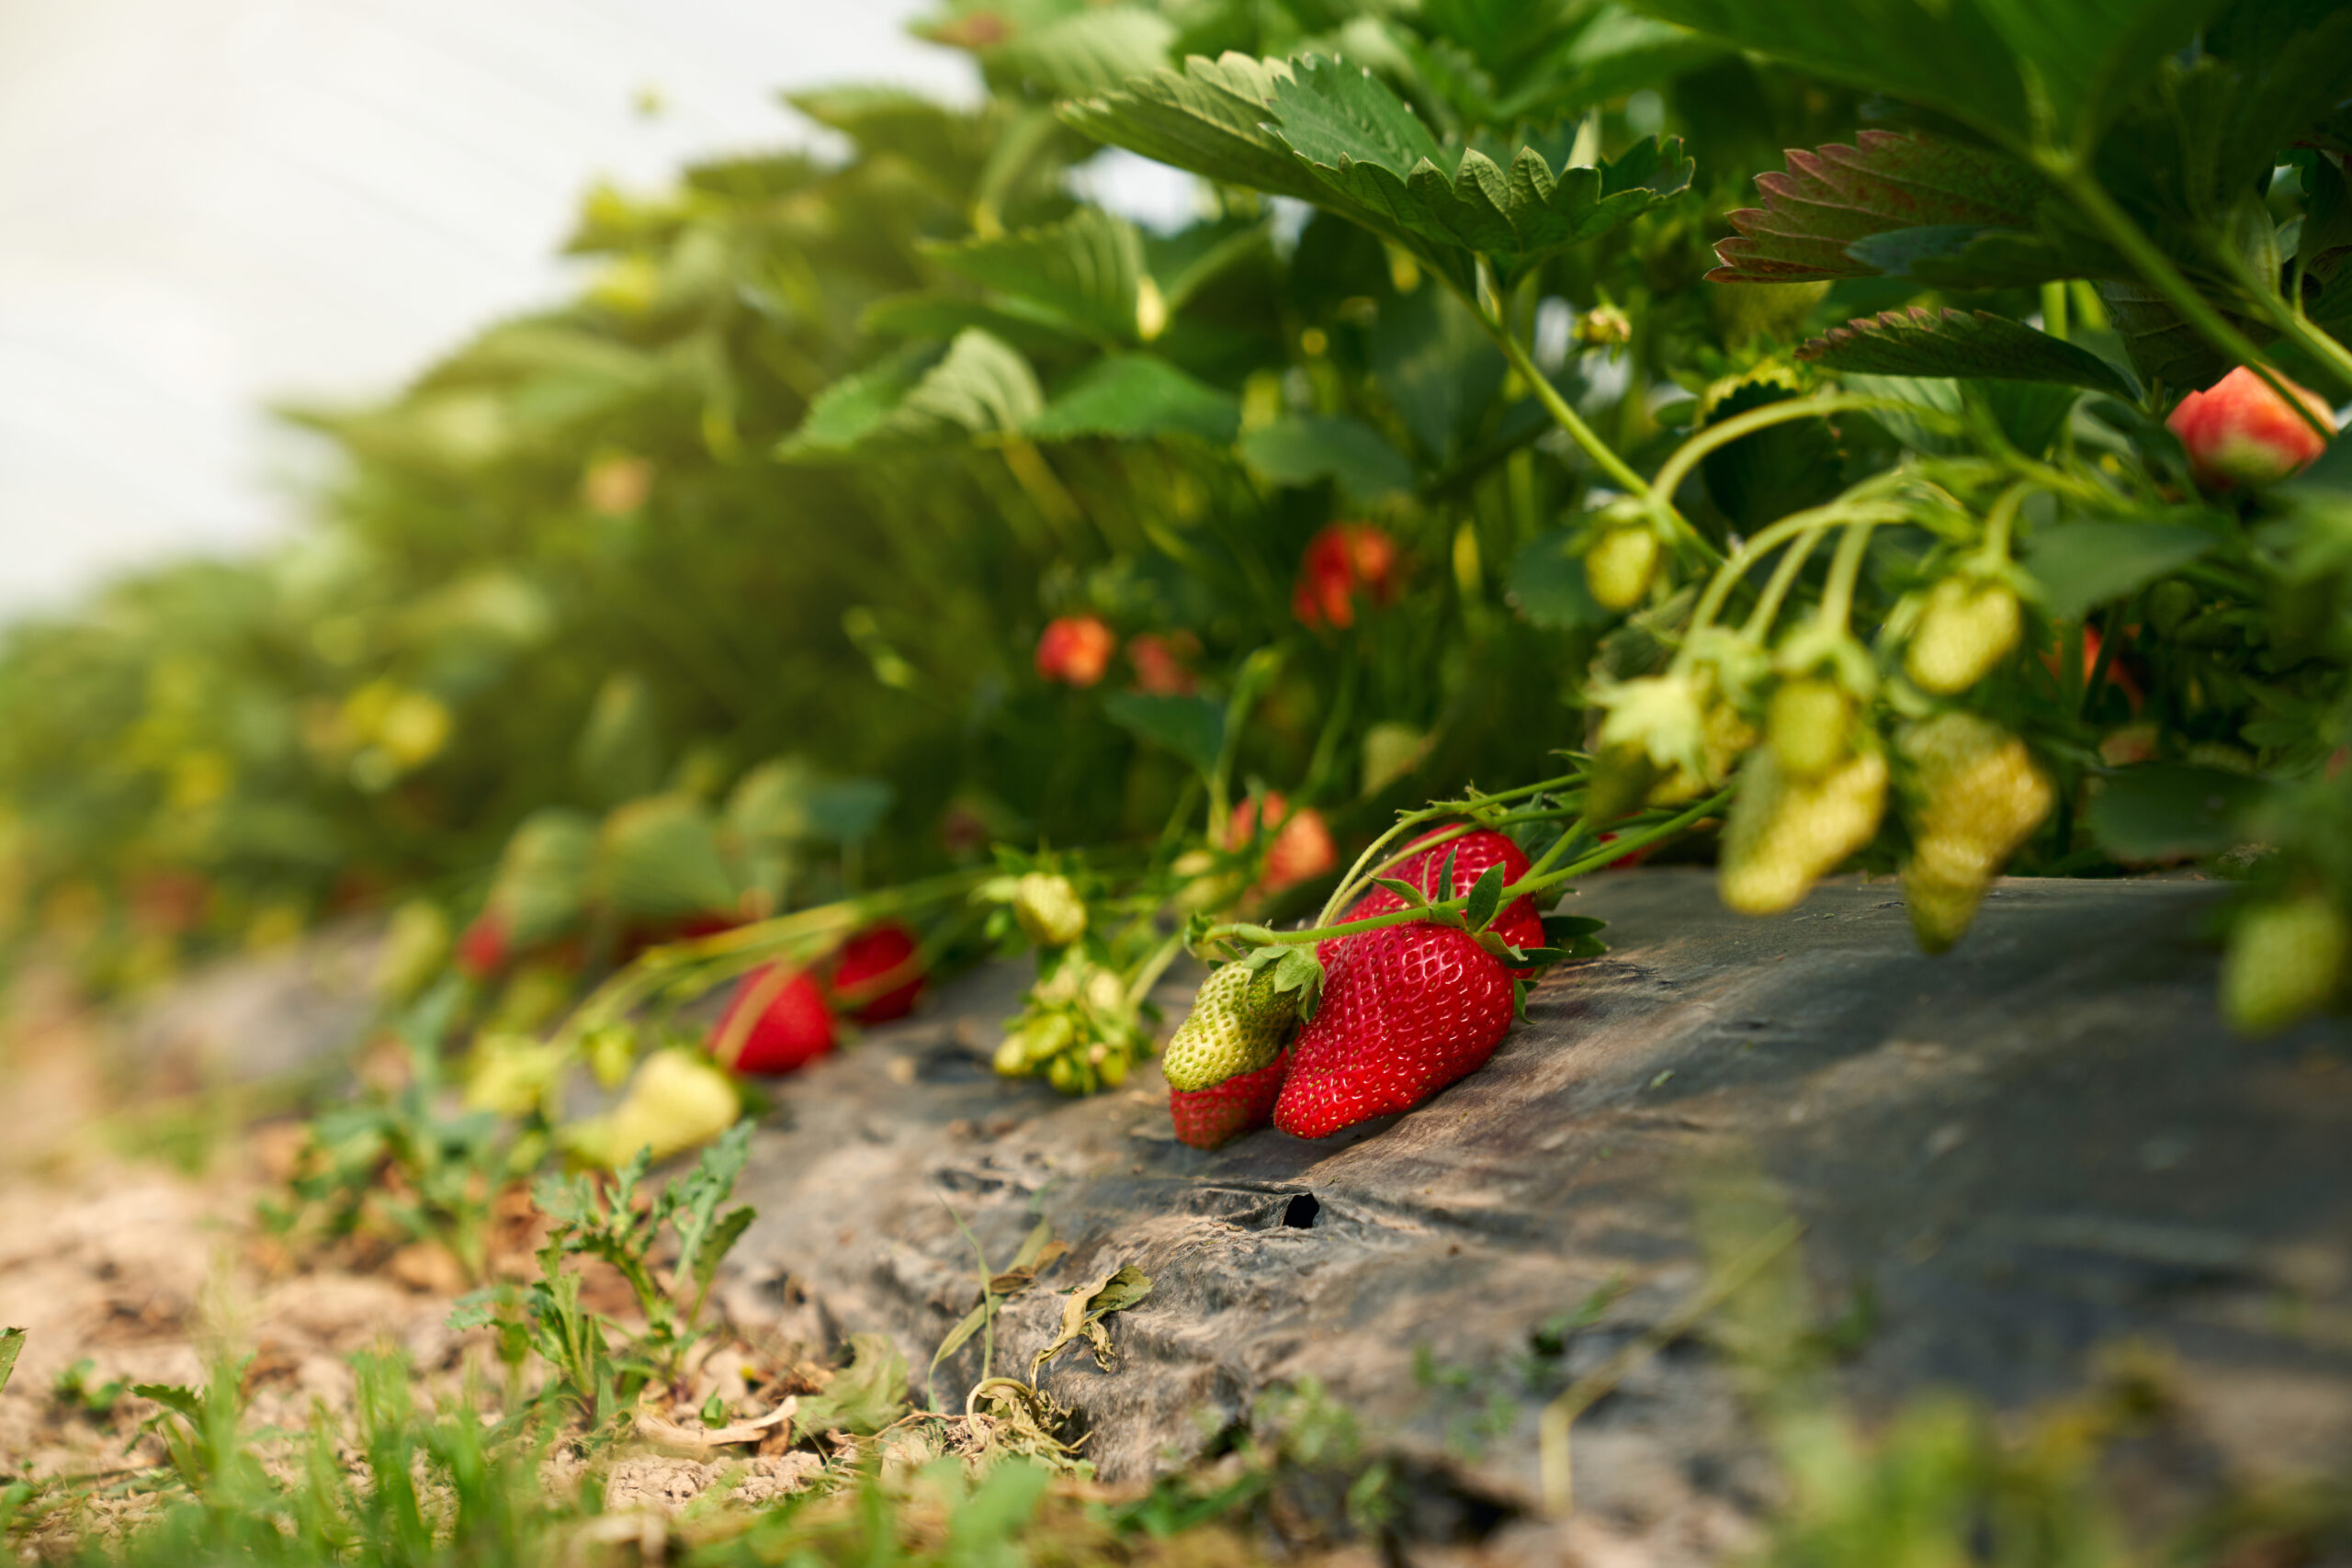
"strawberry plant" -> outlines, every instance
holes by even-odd
[[[1227,964],[1169,1058],[1175,1093],[1201,1094],[1287,1061],[1297,1128],[1404,1106],[1491,1051],[1533,973],[1596,939],[1541,923],[1564,885],[1647,850],[1713,863],[1733,908],[1774,913],[1841,869],[1900,874],[1922,946],[1953,946],[2000,874],[2109,875],[2194,861],[2234,879],[2222,1003],[2251,1032],[2343,1004],[2351,937],[2351,475],[2333,411],[2352,396],[2352,132],[2342,84],[2352,16],[2323,0],[1885,6],[1875,0],[1577,0],[1389,6],[944,2],[922,35],[968,54],[987,91],[964,108],[867,87],[796,95],[835,151],[720,159],[653,193],[593,192],[570,246],[594,271],[577,297],[490,328],[379,405],[299,412],[342,457],[311,529],[269,558],[157,570],[84,613],[14,629],[0,661],[0,787],[17,930],[102,987],[146,984],[195,953],[275,942],[339,910],[403,908],[388,989],[411,997],[459,976],[434,1043],[481,1109],[526,1127],[504,1160],[683,1147],[733,1123],[741,1102],[714,1066],[790,1071],[913,1003],[910,985],[991,953],[1038,959],[998,1066],[1077,1093],[1122,1085],[1165,1032],[1149,995],[1182,947]],[[1191,220],[1145,226],[1094,199],[1105,148],[1198,177]],[[556,1128],[554,1084],[583,1066],[624,1097],[591,1126]],[[413,1222],[463,1238],[456,1197]]]

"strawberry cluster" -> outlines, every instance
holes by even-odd
[[[778,964],[763,965],[742,976],[708,1035],[712,1054],[723,1064],[742,1074],[776,1075],[797,1070],[831,1052],[838,1043],[837,1014],[843,1012],[859,1023],[875,1024],[904,1017],[911,1010],[926,984],[918,939],[902,922],[886,921],[857,932],[843,942],[822,973]]]
[[[1471,931],[1433,920],[1417,920],[1324,940],[1319,945],[1319,1006],[1312,987],[1284,988],[1285,964],[1301,954],[1294,948],[1227,965],[1210,977],[1165,1054],[1172,1119],[1180,1140],[1206,1149],[1268,1123],[1297,1137],[1323,1138],[1374,1117],[1405,1111],[1484,1064],[1507,1034],[1519,997],[1512,970]],[[1349,921],[1397,913],[1413,906],[1400,888],[1409,886],[1432,902],[1465,897],[1490,869],[1507,885],[1527,874],[1530,862],[1517,845],[1502,834],[1484,829],[1434,842],[1428,834],[1385,879],[1347,911]],[[1496,913],[1487,931],[1522,953],[1544,948],[1544,927],[1532,900],[1522,896]],[[1295,1019],[1305,1021],[1284,1046]]]

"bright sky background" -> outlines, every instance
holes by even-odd
[[[599,175],[654,187],[685,157],[805,140],[812,133],[775,100],[779,88],[845,80],[904,82],[967,99],[977,89],[966,61],[904,34],[922,0],[0,0],[0,615],[60,603],[115,570],[268,539],[299,512],[289,478],[303,450],[260,412],[265,400],[291,396],[356,397],[391,388],[479,323],[548,297],[565,276],[555,254],[580,193]],[[650,87],[667,107],[649,119],[632,103]]]

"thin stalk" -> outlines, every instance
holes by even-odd
[[[1511,366],[1557,424],[1624,492],[1650,501],[1652,486],[1587,424],[1540,370],[1509,322],[1488,305],[1485,297],[1494,293],[1489,268],[1482,256],[1477,263],[1475,289],[1463,297]]]
[[[1519,897],[1541,895],[1684,829],[1728,806],[1734,793],[1727,789],[1689,807],[1672,818],[1640,832],[1624,835],[1566,868],[1540,874],[1534,870],[1502,889],[1499,907],[1507,907]],[[1467,895],[1431,901],[1427,908],[1410,908],[1285,932],[1257,924],[1235,923],[1214,927],[1203,937],[1204,942],[1238,939],[1255,945],[1301,945],[1426,920],[1431,914],[1458,913],[1467,906]]]
[[[1741,631],[1744,640],[1758,641],[1778,615],[1779,609],[1821,536],[1821,530],[1806,531],[1791,543],[1775,570]]]
[[[1372,875],[1394,863],[1396,857],[1375,863],[1374,856],[1399,835],[1422,823],[1467,814],[1462,803],[1442,802],[1400,816],[1396,823],[1372,841],[1341,879],[1318,916],[1318,925],[1327,920],[1369,881],[1366,867],[1376,867]],[[1497,804],[1534,795],[1584,781],[1582,771],[1483,796],[1478,804]],[[1474,824],[1464,824],[1462,830],[1466,833]]]
[[[2256,308],[2282,333],[2311,356],[2332,371],[2344,388],[2352,389],[2352,351],[2270,289],[2260,288],[2249,281],[2246,287]]]
[[[1880,519],[1872,517],[1858,517],[1849,522],[1833,559],[1819,613],[1822,624],[1845,626],[1849,620],[1853,595],[1871,533]]]
[[[2040,159],[2042,167],[2073,195],[2109,241],[2120,249],[2141,274],[2203,338],[2257,376],[2324,439],[2335,434],[2324,421],[2288,391],[2278,373],[2263,360],[2256,347],[2215,310],[2107,192],[2070,157],[2044,153]]]
[[[2050,335],[2063,341],[2069,337],[2067,315],[2067,284],[2063,280],[2043,283],[2041,287],[2041,299],[2044,331]]]
[[[1671,496],[1700,461],[1713,451],[1757,432],[1780,423],[1841,412],[1883,409],[1894,406],[1889,400],[1859,394],[1824,392],[1799,399],[1770,403],[1709,426],[1685,440],[1660,468],[1655,482],[1657,494]],[[1932,412],[1904,405],[1908,412]]]
[[[1692,645],[1691,635],[1712,625],[1736,584],[1754,564],[1780,544],[1796,535],[1845,523],[1900,521],[1905,513],[1902,507],[1891,502],[1855,500],[1849,495],[1822,506],[1797,513],[1770,525],[1745,542],[1717,571],[1695,609],[1684,644],[1685,653]]]

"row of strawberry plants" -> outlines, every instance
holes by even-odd
[[[713,986],[738,988],[698,1047],[653,1051],[637,1091],[571,1145],[614,1159],[672,1103],[724,1126],[737,1094],[708,1067],[789,1068],[937,966],[1034,947],[1040,973],[997,1061],[1077,1092],[1119,1084],[1161,1031],[1150,992],[1182,947],[1247,966],[1195,1031],[1253,1041],[1195,1095],[1290,1064],[1269,1113],[1302,1133],[1353,1117],[1283,1111],[1282,1096],[1399,1110],[1493,1049],[1523,972],[1594,939],[1505,931],[1514,909],[1655,840],[1718,865],[1727,903],[1768,914],[1842,866],[1899,872],[1923,946],[1950,947],[2002,870],[2087,874],[2199,859],[2238,874],[2224,1000],[2242,1027],[2275,1029],[2341,1000],[2352,937],[2345,478],[2330,406],[2352,391],[2343,9],[2234,0],[1883,12],[1863,0],[1654,0],[1329,14],[1319,6],[1039,5],[950,4],[927,32],[972,54],[990,91],[973,110],[871,88],[797,96],[849,150],[708,164],[662,197],[594,197],[574,245],[601,269],[572,304],[492,329],[382,409],[309,415],[352,459],[321,529],[267,566],[166,575],[121,590],[107,616],[20,631],[0,671],[1,760],[27,904],[102,975],[152,973],[201,930],[266,937],[321,911],[410,894],[387,982],[439,999],[435,1041],[470,1039],[480,1106],[544,1115],[574,1062],[615,1081]],[[1199,175],[1200,220],[1147,231],[1081,195],[1103,146]],[[1454,871],[1389,831],[1451,831]]]

